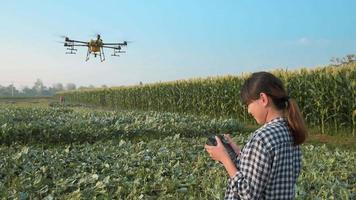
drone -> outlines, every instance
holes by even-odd
[[[122,46],[127,46],[128,42],[126,41],[121,42],[123,43],[104,43],[102,39],[101,38],[100,34],[97,34],[96,39],[92,39],[88,42],[81,41],[69,39],[69,38],[65,36],[64,46],[68,48],[65,49],[67,50],[66,54],[76,54],[77,50],[76,47],[86,47],[88,48],[87,52],[86,61],[88,61],[91,53],[95,57],[99,56],[102,63],[105,59],[104,48],[113,49],[113,54],[110,55],[113,56],[121,56],[118,54],[122,53],[126,53],[126,51],[122,51]]]

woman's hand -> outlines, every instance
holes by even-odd
[[[234,177],[236,175],[237,171],[237,169],[235,165],[228,154],[220,139],[216,136],[215,135],[216,142],[217,140],[217,144],[216,146],[212,146],[206,145],[205,146],[206,151],[208,152],[212,159],[217,161],[221,162],[224,166],[229,175],[230,178]]]
[[[233,149],[238,156],[240,153],[240,148],[232,139],[230,135],[231,134],[224,134],[224,138],[228,141],[230,145]]]
[[[205,148],[206,150],[209,154],[212,159],[218,161],[222,163],[227,159],[231,159],[230,158],[221,141],[217,136],[215,136],[216,142],[217,140],[217,145],[215,146],[210,146],[205,144]]]

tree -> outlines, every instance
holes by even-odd
[[[36,91],[32,89],[27,86],[25,86],[22,90],[22,95],[25,96],[35,96],[36,95]]]
[[[349,54],[342,58],[337,58],[333,57],[330,61],[335,65],[349,64],[350,63],[356,62],[356,54]]]
[[[57,83],[53,84],[53,89],[56,91],[63,91],[64,89],[64,87],[62,83]]]
[[[66,90],[74,90],[78,87],[73,83],[67,83],[66,86]]]
[[[13,84],[8,85],[7,87],[5,86],[0,86],[0,96],[19,96],[19,92]]]
[[[35,83],[34,82],[33,90],[36,91],[36,96],[41,96],[43,92],[45,89],[45,87],[41,79],[37,79]]]
[[[66,86],[66,90],[75,90],[76,89],[76,85],[73,83],[67,83]]]

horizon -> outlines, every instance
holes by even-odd
[[[88,89],[96,88],[111,87],[126,87],[142,85],[151,84],[167,83],[181,81],[188,81],[202,79],[217,78],[222,78],[230,76],[241,76],[250,73],[254,73],[252,72],[242,72],[238,74],[225,74],[212,76],[198,77],[194,77],[178,79],[173,80],[159,81],[147,82],[145,83],[141,81],[141,82],[125,85],[117,85],[109,86],[105,84],[99,85],[95,85],[91,84],[87,85],[79,85],[70,82],[64,83],[57,82],[50,85],[43,84],[46,88],[54,87],[55,84],[62,84],[64,88],[64,90],[66,90],[65,88],[67,84],[75,84],[75,85],[77,89],[81,87],[81,88]],[[284,71],[293,72],[299,71],[303,69],[311,70],[315,70],[319,68],[327,67],[331,66],[335,66],[335,64],[330,63],[328,64],[323,65],[319,65],[312,67],[301,67],[292,69],[282,68],[274,68],[270,70],[266,70],[264,71],[272,72],[280,70]],[[16,86],[16,84],[13,84],[16,89],[20,91],[24,89],[25,87],[32,88],[35,84],[37,80],[39,80],[43,82],[43,80],[39,78],[38,78],[31,83],[33,84],[28,85],[24,85]],[[1,85],[0,83],[0,86],[4,87],[8,87],[12,85],[12,83],[8,84],[10,85]]]

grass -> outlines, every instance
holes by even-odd
[[[325,144],[328,148],[333,148],[331,149],[338,148],[339,148],[352,151],[356,151],[356,137],[344,134],[334,135],[330,135],[315,133],[311,133],[308,137],[306,143],[310,144],[319,145]]]
[[[327,131],[329,130],[326,131],[332,134],[321,134],[321,133],[318,127],[313,127],[308,129],[308,135],[305,144],[321,145],[325,144],[328,148],[333,148],[331,149],[339,148],[347,150],[356,151],[356,137],[351,135],[349,130],[339,130],[337,134],[331,131],[333,130]],[[245,124],[244,126],[247,132],[252,132],[257,129],[258,129],[259,126],[255,124]]]
[[[0,97],[0,103],[5,104],[12,104],[24,106],[49,106],[47,105],[51,102],[56,102],[57,100],[51,97]]]

